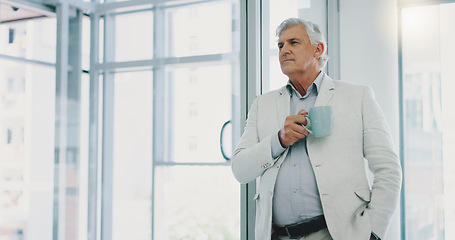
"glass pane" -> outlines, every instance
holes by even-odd
[[[90,68],[90,31],[91,33],[90,18],[85,16],[82,19],[82,49],[81,56],[82,62],[81,62],[83,71],[84,70],[89,70]]]
[[[79,147],[80,154],[78,168],[78,204],[75,209],[78,217],[77,230],[78,231],[77,236],[81,239],[87,239],[87,229],[88,207],[88,188],[89,184],[88,180],[89,158],[89,119],[90,105],[89,107],[90,78],[89,74],[83,73],[81,76],[81,81],[80,104],[81,109],[80,122],[80,140]]]
[[[55,99],[55,75],[54,68],[7,61],[0,59],[0,178],[0,236],[6,239],[38,239],[52,239],[53,201],[54,157]]]
[[[153,59],[153,29],[154,24],[153,17],[153,12],[151,11],[152,5],[144,5],[139,9],[135,8],[123,13],[116,13],[115,18],[115,61],[127,61],[136,60]]]
[[[186,239],[190,240],[213,239],[218,239],[231,240],[240,239],[240,202],[239,200],[240,186],[233,177],[230,166],[209,167],[181,166],[165,167],[167,166],[161,166],[156,168],[156,190],[157,194],[154,198],[156,206],[155,207],[155,239]]]
[[[166,20],[168,20],[166,27],[166,37],[165,42],[169,43],[166,47],[166,56],[171,57],[179,57],[197,55],[202,55],[224,53],[232,52],[233,27],[232,16],[232,1],[221,1],[205,2],[202,4],[196,4],[188,5],[182,4],[182,7],[169,7],[166,11]]]
[[[452,43],[455,39],[455,31],[453,27],[455,10],[455,4],[444,4],[431,6],[408,8],[402,10],[403,94],[404,160],[405,217],[406,239],[451,239],[455,237],[453,227],[455,223],[455,191],[454,185],[455,181],[453,160],[455,156],[453,149],[455,130],[453,126],[453,116],[452,111],[455,100],[451,91],[455,86],[453,80],[455,73],[453,69],[455,50]]]
[[[54,63],[56,59],[56,18],[39,18],[26,21],[13,22],[0,24],[0,54],[3,54],[16,57],[20,57]]]
[[[164,48],[164,57],[187,57],[184,64],[165,65],[161,68],[156,68],[154,92],[155,112],[160,112],[155,117],[155,139],[161,140],[160,145],[155,141],[154,158],[154,178],[153,239],[167,240],[180,239],[240,239],[240,186],[232,175],[228,160],[232,151],[233,133],[239,134],[240,130],[238,122],[240,82],[239,51],[240,41],[239,36],[239,1],[226,0],[224,1],[173,2],[160,6],[164,10],[161,21],[164,25],[165,36],[159,41],[155,43],[157,48]],[[208,54],[231,54],[226,59],[203,61],[199,58],[193,57]],[[223,144],[224,155],[220,149]]]
[[[124,239],[141,239],[145,240],[151,238],[151,221],[152,159],[153,95],[153,78],[151,71],[115,73],[114,141],[113,178],[113,188],[112,233],[113,239],[123,240]]]
[[[314,0],[270,0],[270,5],[263,9],[269,14],[269,20],[264,25],[264,33],[263,37],[265,42],[263,51],[264,53],[263,68],[266,72],[263,73],[263,78],[262,91],[263,93],[280,88],[286,84],[288,79],[288,77],[282,74],[278,58],[278,53],[276,29],[282,21],[288,18],[297,17],[314,22],[319,25],[319,26],[327,39],[327,31],[326,27],[327,23],[326,6],[326,1]]]
[[[165,148],[169,153],[164,161],[169,162],[197,162],[201,163],[226,162],[222,155],[220,148],[220,137],[223,124],[231,119],[232,69],[230,65],[216,65],[212,66],[197,66],[186,68],[170,68],[167,70],[166,89],[167,101],[164,115],[168,116],[168,122],[167,134],[170,138]],[[224,142],[229,145],[232,141],[228,140]],[[231,134],[226,128],[225,134]],[[232,147],[226,146],[226,151]]]

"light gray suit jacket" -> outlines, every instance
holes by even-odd
[[[317,138],[310,135],[307,138],[307,148],[318,186],[321,201],[329,232],[334,240],[368,240],[371,232],[384,239],[393,214],[397,206],[401,184],[401,167],[393,145],[389,127],[379,106],[374,99],[372,90],[368,87],[333,80],[325,74],[314,106],[329,105],[333,106],[333,134],[328,137]],[[290,95],[284,87],[258,97],[253,103],[249,111],[246,127],[232,158],[232,169],[235,177],[241,183],[248,183],[258,178],[257,192],[254,198],[256,202],[256,225],[255,234],[257,240],[269,240],[271,236],[273,195],[275,183],[280,166],[287,155],[288,150],[274,160],[271,155],[271,138],[276,136],[290,112]],[[368,182],[365,163],[375,176],[372,184]]]

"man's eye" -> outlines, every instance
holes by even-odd
[[[281,44],[279,44],[278,47],[280,49],[284,46]]]
[[[291,44],[294,44],[292,45],[299,43],[296,41],[292,41]]]

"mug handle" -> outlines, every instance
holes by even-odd
[[[311,130],[304,125],[302,123],[303,128],[304,127],[312,136],[313,134],[312,130]],[[309,116],[308,114],[304,114],[306,115],[302,115],[307,119],[307,125],[310,121]]]

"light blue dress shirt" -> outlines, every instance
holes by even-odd
[[[300,140],[291,146],[287,155],[280,168],[276,181],[273,202],[273,222],[280,226],[296,223],[315,216],[322,215],[323,212],[316,181],[307,151],[306,144],[306,138]],[[321,72],[303,97],[297,92],[289,80],[287,88],[291,96],[290,103],[290,111],[291,115],[296,115],[302,109],[308,110],[314,106],[319,90],[323,80],[323,72]],[[272,155],[275,159],[286,150],[279,143],[278,133],[276,137],[272,138]]]

